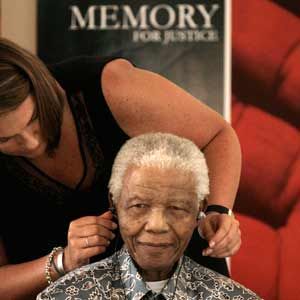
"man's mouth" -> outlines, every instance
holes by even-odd
[[[145,242],[139,242],[138,240],[138,244],[143,245],[141,246],[145,246],[157,248],[164,248],[171,247],[174,245],[171,243],[161,243]]]

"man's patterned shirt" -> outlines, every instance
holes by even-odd
[[[77,269],[67,274],[55,282],[38,295],[37,300],[95,300],[105,299],[120,300],[148,300],[152,299],[173,300],[230,300],[249,300],[260,299],[258,296],[248,289],[228,278],[202,266],[185,256],[181,258],[174,273],[162,290],[159,294],[152,292],[139,273],[126,248],[123,248],[110,257],[98,262]]]

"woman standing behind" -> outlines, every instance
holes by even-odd
[[[189,94],[158,74],[137,68],[125,59],[80,57],[57,65],[51,69],[52,75],[39,59],[17,45],[5,39],[0,39],[0,169],[2,194],[10,197],[2,200],[0,217],[0,299],[30,299],[62,274],[87,263],[96,255],[103,257],[109,256],[116,247],[113,241],[117,225],[113,222],[107,197],[107,185],[114,156],[127,138],[150,131],[170,132],[193,140],[205,153],[210,171],[211,193],[207,200],[209,205],[218,205],[209,208],[210,214],[199,223],[204,236],[209,243],[208,247],[195,233],[189,248],[190,254],[195,260],[220,272],[226,273],[225,261],[208,257],[224,257],[234,254],[240,246],[239,224],[231,215],[220,213],[232,208],[240,176],[240,147],[233,129],[215,112]]]

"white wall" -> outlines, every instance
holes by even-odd
[[[1,0],[1,36],[10,39],[20,45],[34,53],[36,53],[37,45],[36,33],[37,5],[37,0]]]

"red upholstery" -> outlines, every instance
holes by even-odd
[[[299,44],[300,40],[300,25],[299,18],[268,0],[233,0],[233,92],[240,99],[252,103],[296,123],[300,125],[300,103],[299,98],[300,88],[299,81],[300,75],[298,71],[300,64],[299,58],[300,54]]]
[[[280,241],[280,256],[279,267],[280,275],[278,279],[279,286],[278,295],[278,299],[300,299],[300,285],[299,281],[300,259],[299,255],[300,241],[299,227],[300,215],[300,202],[299,202],[289,217],[287,225],[280,229],[279,233]],[[287,296],[290,295],[290,298]]]
[[[275,263],[279,256],[279,248],[280,241],[279,234],[271,227],[253,218],[242,215],[237,215],[241,225],[241,229],[243,233],[243,242],[239,254],[232,259],[232,277],[249,288],[256,292],[265,299],[268,300],[276,299],[278,284],[279,264]]]
[[[300,255],[300,187],[300,18],[300,1],[275,0],[233,0],[233,90],[232,123],[239,137],[243,155],[243,164],[240,187],[238,192],[235,209],[241,223],[243,244],[239,252],[232,259],[232,277],[255,291],[267,300],[300,300]],[[297,10],[293,10],[298,2]]]
[[[239,137],[242,149],[243,159],[243,166],[239,192],[235,209],[241,212],[251,215],[267,222],[271,225],[276,226],[282,225],[286,222],[286,218],[297,200],[297,194],[299,197],[299,189],[297,179],[294,174],[298,169],[298,176],[300,171],[299,150],[300,152],[300,137],[297,129],[291,126],[282,120],[252,105],[246,105],[242,103],[236,103],[233,107],[233,125]],[[242,108],[243,112],[237,121],[234,120],[235,112],[235,106],[240,106],[238,109]]]

